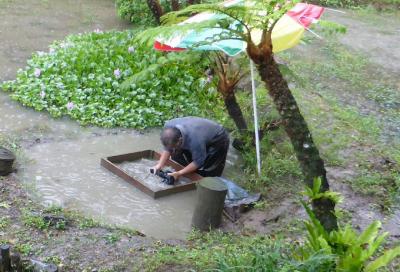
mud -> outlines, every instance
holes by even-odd
[[[158,202],[152,202],[122,181],[100,168],[99,161],[100,157],[154,147],[158,145],[157,132],[142,133],[121,129],[82,128],[68,119],[53,120],[46,114],[27,109],[9,99],[7,94],[0,92],[0,132],[21,139],[26,161],[18,165],[18,178],[28,184],[35,184],[40,199],[46,204],[59,204],[77,209],[111,223],[116,223],[140,229],[150,235],[167,238],[178,234],[181,239],[189,229],[189,220],[195,192],[185,193],[174,199],[166,198]],[[115,17],[114,1],[104,0],[54,0],[50,1],[30,0],[15,0],[13,1],[0,1],[0,14],[2,21],[0,28],[0,80],[13,79],[18,68],[23,68],[27,59],[35,51],[47,51],[49,45],[52,41],[63,38],[68,34],[95,30],[124,29],[129,27]],[[400,68],[399,27],[399,18],[396,14],[383,17],[363,17],[348,10],[345,15],[334,13],[328,14],[328,18],[346,25],[349,33],[342,37],[342,42],[354,51],[364,52],[376,65],[376,69],[387,75],[391,83],[399,85],[396,81]],[[248,231],[256,233],[271,233],[285,226],[295,218],[304,218],[305,215],[294,196],[280,196],[276,195],[265,210],[255,210],[246,214],[235,225],[225,221],[225,229],[236,231]],[[330,168],[328,172],[334,188],[343,193],[348,201],[343,207],[351,211],[353,223],[362,227],[374,219],[382,219],[385,223],[385,227],[394,238],[399,232],[399,213],[397,209],[391,217],[385,217],[373,203],[372,199],[366,198],[354,193],[349,187],[340,182],[344,175],[351,175],[351,169]],[[225,173],[229,177],[237,177],[241,167],[233,167]],[[231,153],[228,158],[228,165],[234,166],[237,160],[237,155]],[[363,105],[366,100],[360,93],[360,100],[354,99],[349,101]],[[379,107],[371,108],[364,114],[374,114],[379,112]],[[160,233],[159,226],[166,227],[165,233]],[[63,252],[63,248],[55,246],[55,251]],[[76,237],[72,235],[64,241],[71,241]],[[348,100],[343,89],[343,101]],[[102,235],[102,230],[99,231],[96,235]],[[92,247],[97,252],[100,248]]]
[[[340,38],[341,43],[351,48],[356,52],[362,52],[371,61],[377,65],[375,68],[387,74],[398,74],[400,70],[400,12],[395,12],[391,14],[385,13],[377,13],[372,11],[368,12],[346,10],[345,13],[329,12],[324,13],[324,19],[330,20],[344,25],[347,29],[347,33]]]

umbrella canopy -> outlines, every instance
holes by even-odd
[[[220,28],[206,28],[197,31],[193,30],[182,34],[178,33],[172,37],[166,38],[161,36],[157,38],[154,44],[154,49],[162,51],[183,51],[187,49],[198,50],[219,50],[230,56],[234,56],[246,50],[246,42],[241,40],[231,39],[216,41],[206,45],[204,42],[226,31]],[[288,49],[298,44],[303,35],[304,31],[308,28],[310,24],[319,19],[325,9],[319,6],[303,3],[298,3],[289,11],[281,17],[273,29],[272,34],[273,52],[279,52]],[[202,12],[186,20],[180,24],[198,23],[209,20],[223,19],[228,16],[207,12]],[[253,29],[251,35],[254,43],[258,44],[261,38],[261,30]],[[229,6],[243,4],[244,0],[231,0],[223,3],[224,6]],[[234,28],[235,23],[231,24]]]
[[[230,56],[234,56],[246,50],[247,45],[246,42],[238,39],[222,39],[213,41],[214,37],[220,37],[229,32],[222,28],[212,27],[196,30],[191,30],[184,33],[177,32],[171,37],[166,38],[161,35],[157,38],[154,44],[155,49],[161,51],[183,51],[188,49],[195,50],[208,50],[221,51]],[[298,44],[304,33],[311,23],[319,19],[325,8],[310,4],[302,3],[298,3],[289,11],[281,17],[272,30],[272,39],[273,49],[274,53],[288,49]],[[254,80],[253,64],[250,59],[252,87],[252,93],[254,120],[254,125],[256,145],[257,165],[258,174],[261,174],[261,169],[260,148],[258,130],[258,122],[256,102],[256,96]],[[227,18],[227,15],[219,14],[208,12],[202,12],[180,23],[183,24],[200,23],[209,20],[222,20]],[[251,5],[251,1],[239,0],[229,0],[222,3],[225,7],[236,5]],[[258,45],[261,40],[262,31],[258,29],[251,29],[251,37],[254,43]],[[231,29],[238,30],[240,26],[239,22],[234,22],[230,24]],[[212,42],[205,42],[211,40]]]

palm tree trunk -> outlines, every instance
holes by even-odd
[[[173,11],[178,11],[180,8],[179,1],[177,0],[171,0],[171,7]]]
[[[329,190],[329,186],[323,161],[320,156],[319,152],[313,141],[311,133],[288,86],[279,69],[278,65],[275,61],[273,55],[270,54],[261,58],[256,58],[256,65],[260,76],[265,83],[267,88],[282,119],[282,124],[287,134],[290,139],[299,162],[304,176],[306,185],[312,188],[313,184],[314,178],[320,177],[322,182],[321,187],[321,191]],[[327,231],[337,229],[337,220],[334,211],[335,203],[328,199],[321,199],[313,202],[313,209],[318,219]]]
[[[236,126],[241,134],[245,133],[247,130],[247,125],[240,107],[236,99],[234,92],[233,92],[228,95],[228,96],[224,97],[224,102],[230,117],[232,118]]]
[[[160,19],[163,14],[163,10],[159,1],[160,0],[147,0],[147,2],[148,6],[152,13],[158,25],[160,25],[161,22]]]

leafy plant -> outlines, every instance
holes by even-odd
[[[24,244],[19,244],[15,246],[15,249],[21,253],[21,254],[25,255],[29,255],[32,251],[32,245],[30,243],[26,243]]]
[[[108,243],[113,244],[117,242],[121,239],[121,235],[117,233],[110,233],[106,235],[105,234],[104,238]]]
[[[339,193],[330,191],[320,192],[321,183],[321,177],[320,179],[319,177],[314,179],[313,186],[312,188],[308,187],[306,187],[305,191],[302,193],[306,196],[311,200],[315,200],[323,198],[329,199],[333,201],[335,203],[339,203],[343,200]]]
[[[350,224],[328,233],[315,216],[308,203],[302,201],[302,204],[306,211],[310,219],[304,223],[307,230],[307,241],[303,248],[299,248],[299,255],[302,260],[306,260],[314,254],[321,253],[335,256],[335,267],[336,271],[354,271],[352,272],[365,271],[370,272],[375,271],[379,268],[386,266],[395,258],[400,255],[400,246],[386,251],[377,259],[375,255],[389,233],[379,234],[381,224],[378,220],[372,223],[360,234],[355,231]],[[320,183],[317,178],[314,182],[314,188],[306,194],[316,196],[315,192],[319,191]]]
[[[117,12],[120,17],[129,21],[136,24],[140,24],[144,25],[155,24],[155,21],[147,5],[146,1],[136,0],[117,0],[116,2]]]
[[[24,209],[22,219],[25,225],[27,226],[36,228],[42,230],[48,229],[50,226],[50,222],[46,222],[40,214],[35,214],[32,212]]]
[[[1,217],[0,220],[0,230],[2,230],[9,226],[10,225],[10,221],[8,217]]]
[[[52,43],[49,53],[39,52],[34,54],[25,70],[19,70],[16,80],[5,82],[0,86],[4,89],[12,92],[11,97],[26,106],[32,107],[39,111],[46,110],[54,117],[67,115],[84,125],[91,124],[106,127],[120,126],[125,127],[143,128],[162,125],[164,121],[175,117],[187,115],[207,115],[209,111],[219,108],[215,92],[208,88],[206,77],[203,72],[205,62],[198,59],[193,59],[200,65],[192,65],[193,62],[178,61],[168,62],[164,65],[158,65],[149,73],[142,74],[141,71],[158,62],[162,55],[154,50],[133,42],[134,33],[128,31],[103,33],[97,32],[68,36],[64,41]],[[127,78],[138,73],[140,75],[125,89],[120,89],[120,84]]]

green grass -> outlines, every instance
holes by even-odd
[[[7,228],[10,224],[11,223],[9,218],[7,217],[1,217],[0,220],[0,230],[6,230]]]
[[[400,175],[400,142],[388,132],[388,124],[400,124],[400,113],[396,108],[400,95],[398,88],[389,77],[376,71],[366,56],[351,51],[337,42],[336,38],[333,34],[323,43],[308,45],[308,52],[293,50],[279,55],[290,65],[284,70],[293,93],[308,124],[326,166],[333,166],[353,171],[355,176],[345,177],[340,181],[349,183],[356,191],[376,197],[387,209],[400,190],[400,185],[396,177]],[[294,193],[300,184],[301,172],[290,142],[282,129],[268,133],[262,142],[261,155],[263,163],[261,178],[256,175],[255,150],[251,149],[244,154],[247,180],[243,184],[249,189],[268,193],[272,188],[276,194]],[[277,113],[265,90],[261,85],[257,92],[258,106],[260,123],[279,118]],[[252,124],[251,95],[247,92],[237,92],[238,100],[250,125]],[[390,167],[380,165],[380,161],[393,162]]]
[[[383,75],[373,70],[373,66],[365,56],[351,51],[338,43],[334,36],[322,44],[309,46],[310,53],[305,55],[297,51],[287,52],[281,55],[289,64],[289,68],[297,77],[288,77],[293,84],[292,91],[311,130],[315,141],[319,147],[322,156],[328,166],[340,166],[354,170],[356,174],[355,179],[350,177],[345,180],[358,191],[376,196],[384,202],[388,201],[400,188],[394,177],[400,173],[398,161],[400,144],[395,137],[388,137],[387,127],[388,123],[400,124],[400,113],[393,109],[400,97],[397,87],[387,80],[388,75]],[[379,158],[395,162],[391,168],[375,169]],[[371,114],[362,114],[366,109],[370,109]]]
[[[291,253],[293,246],[285,242],[280,238],[276,238],[265,236],[256,236],[248,237],[230,234],[225,234],[218,232],[202,233],[194,232],[191,237],[187,246],[171,246],[159,244],[155,253],[147,254],[145,263],[144,270],[149,271],[162,271],[166,269],[171,265],[176,265],[187,271],[266,271],[311,271],[312,267],[322,269],[327,268],[332,260],[331,256],[316,256],[305,262],[299,262],[295,261]]]

